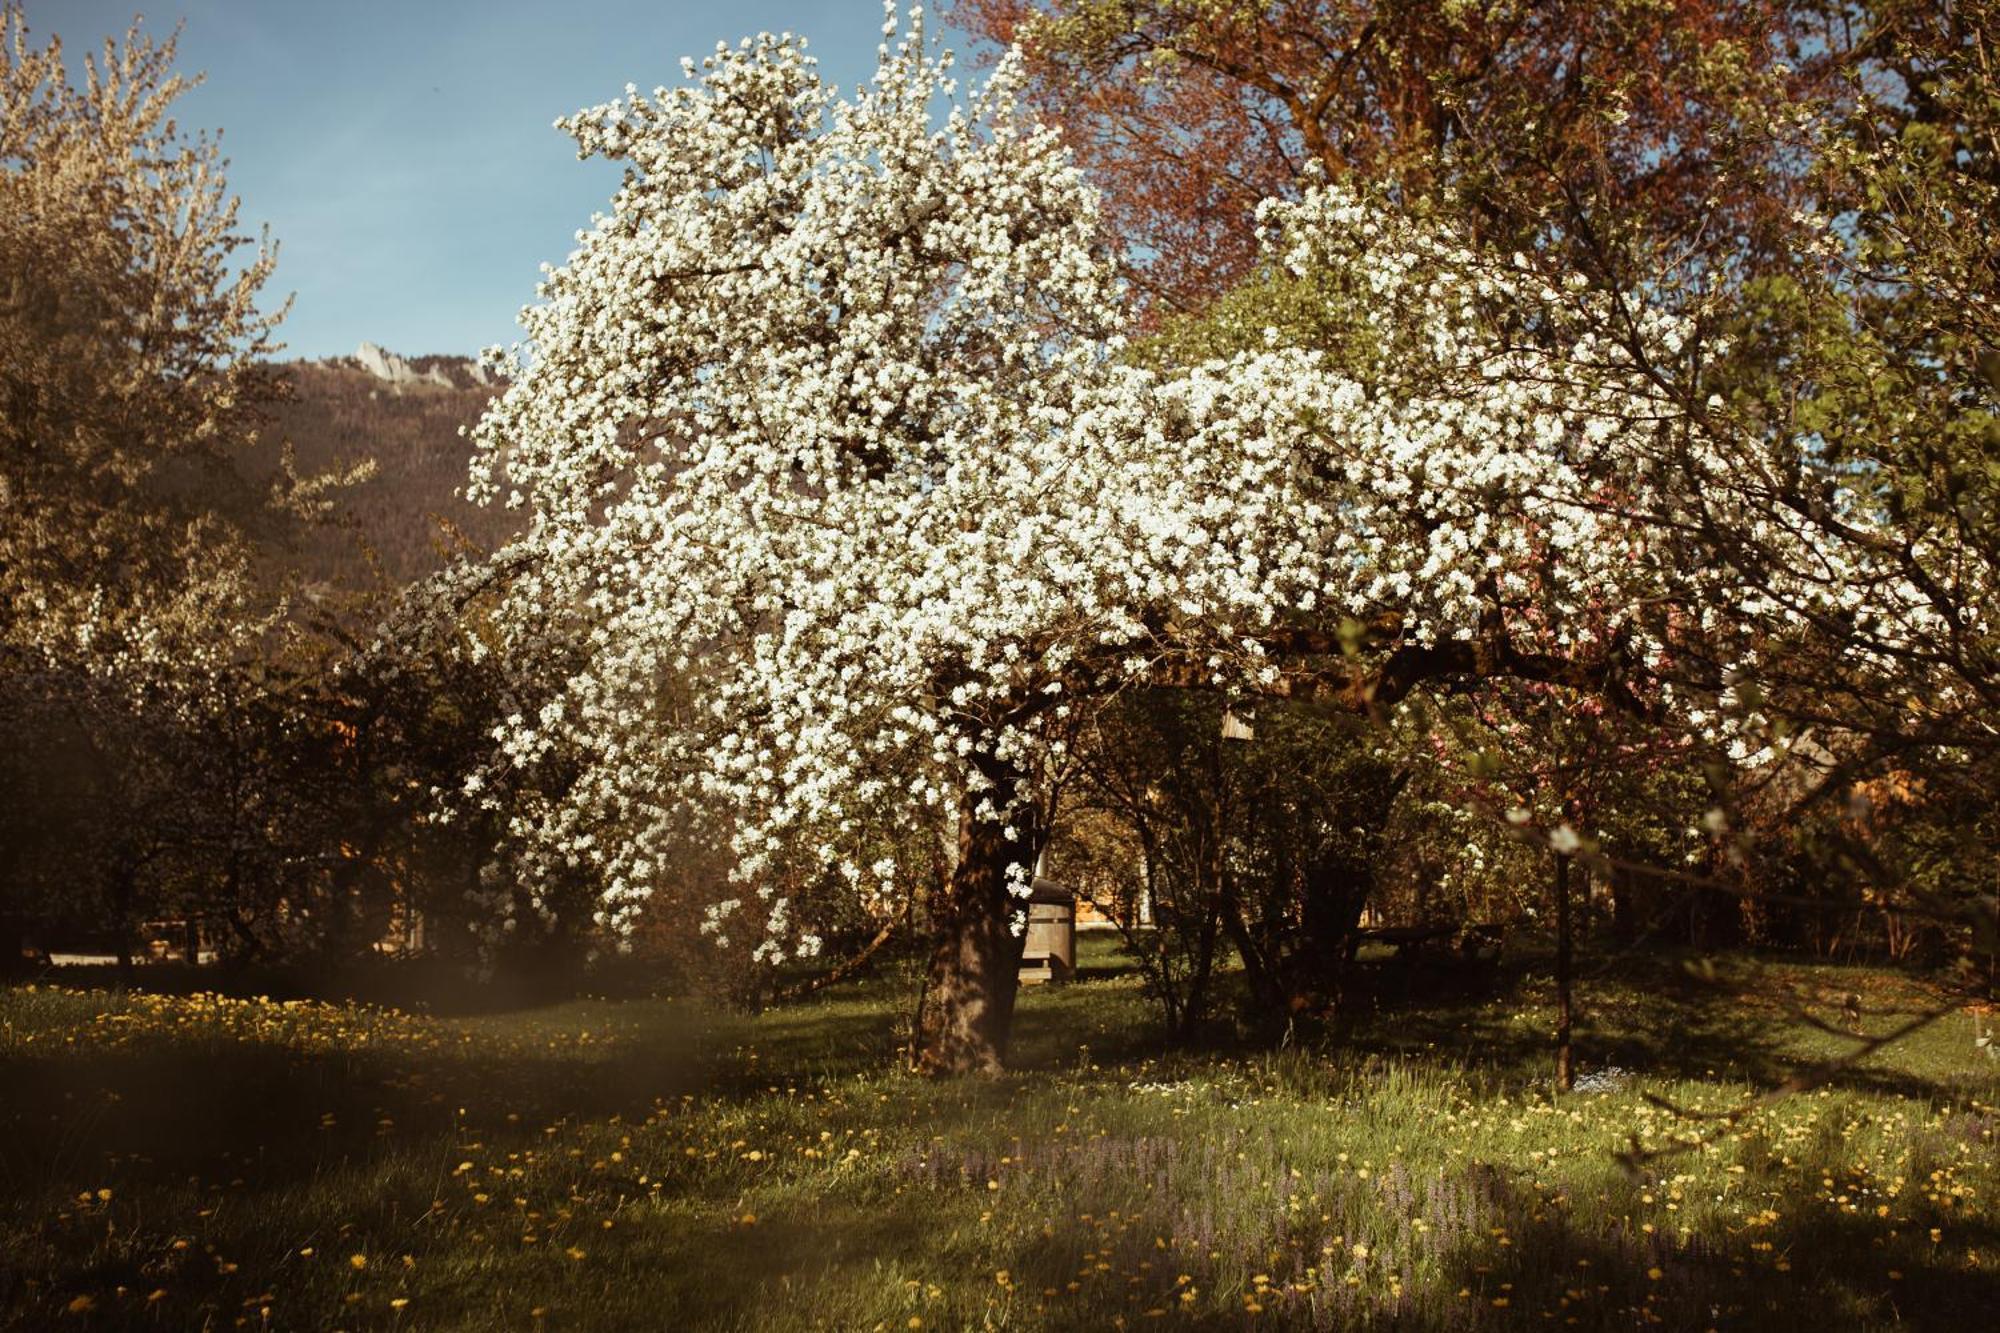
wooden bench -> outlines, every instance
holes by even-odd
[[[1411,964],[1434,954],[1441,943],[1449,940],[1458,933],[1457,927],[1448,925],[1382,927],[1356,930],[1350,937],[1348,945],[1348,962],[1356,962],[1361,948],[1368,944],[1384,944],[1390,946],[1392,956],[1384,962]]]
[[[1504,929],[1493,925],[1458,926],[1449,924],[1358,929],[1349,939],[1347,985],[1354,995],[1410,1001],[1419,997],[1477,993],[1490,985],[1498,966]],[[1362,948],[1371,945],[1388,947],[1387,956],[1360,957]]]

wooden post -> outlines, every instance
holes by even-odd
[[[1574,1087],[1574,1067],[1572,1043],[1573,1015],[1571,989],[1571,971],[1572,965],[1569,880],[1570,856],[1565,853],[1555,853],[1556,926],[1557,936],[1556,974],[1558,1013],[1556,1037],[1557,1049],[1557,1083],[1564,1092]]]

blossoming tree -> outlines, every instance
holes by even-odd
[[[67,59],[60,41],[33,42],[20,5],[0,4],[0,728],[10,751],[0,785],[18,796],[0,816],[0,952],[15,956],[27,920],[81,918],[118,927],[122,953],[143,903],[209,874],[214,840],[268,842],[268,829],[246,819],[219,835],[213,776],[242,759],[227,740],[249,701],[271,692],[261,662],[278,616],[277,580],[257,565],[259,544],[322,512],[327,478],[250,477],[249,452],[284,386],[269,359],[281,313],[259,310],[259,294],[275,263],[275,247],[242,237],[217,140],[178,128],[175,101],[195,82],[174,71],[175,40],[151,41],[137,24],[82,63]]]
[[[818,950],[778,872],[804,863],[829,869],[865,901],[909,893],[894,858],[871,858],[870,828],[956,829],[951,875],[925,905],[936,935],[918,1037],[920,1063],[943,1073],[997,1068],[1013,1009],[1020,898],[1040,843],[1047,782],[1087,709],[1134,681],[1326,699],[1379,709],[1428,680],[1514,674],[1609,690],[1660,660],[1678,603],[1661,592],[1689,567],[1670,524],[1684,477],[1658,468],[1667,408],[1643,365],[1591,329],[1606,317],[1587,290],[1538,279],[1525,261],[1481,257],[1438,222],[1404,216],[1329,185],[1266,211],[1270,256],[1342,313],[1326,347],[1279,337],[1188,368],[1145,368],[1122,354],[1116,280],[1098,236],[1095,197],[1050,132],[1021,113],[1012,61],[963,99],[945,57],[891,17],[875,82],[848,101],[821,80],[799,40],[769,35],[716,51],[684,85],[590,109],[562,122],[583,151],[628,163],[624,185],[526,312],[510,388],[478,426],[477,490],[529,510],[495,626],[502,655],[573,664],[500,730],[496,767],[518,771],[563,755],[561,797],[511,821],[525,875],[555,878],[587,866],[604,886],[602,924],[628,925],[663,874],[680,827],[724,809],[739,893],[712,904],[706,927],[719,943],[775,960]],[[1672,345],[1677,326],[1637,315],[1623,324],[1649,345]]]

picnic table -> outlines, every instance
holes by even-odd
[[[1421,994],[1476,992],[1491,982],[1499,963],[1504,935],[1503,926],[1482,923],[1396,926],[1358,929],[1349,937],[1347,958],[1349,983],[1361,994],[1394,995],[1409,1000]],[[1377,946],[1373,956],[1359,957],[1364,946]]]
[[[1353,931],[1348,944],[1348,961],[1355,962],[1361,948],[1368,944],[1390,945],[1392,962],[1412,963],[1435,952],[1441,943],[1449,942],[1459,931],[1455,925],[1429,925],[1366,928]]]

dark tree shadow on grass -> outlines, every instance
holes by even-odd
[[[1913,986],[1893,1004],[1870,998],[1858,1023],[1825,997],[1807,1009],[1836,1030],[1809,1047],[1800,1042],[1809,1031],[1789,1006],[1789,968],[1761,976],[1740,966],[1705,980],[1693,955],[1628,959],[1615,977],[1585,982],[1579,989],[1578,1052],[1585,1069],[1615,1067],[1627,1074],[1662,1080],[1727,1080],[1745,1083],[1761,1091],[1779,1088],[1801,1073],[1824,1074],[1823,1087],[1922,1099],[1994,1087],[1996,1070],[1965,1045],[1963,1064],[1927,1076],[1888,1058],[1842,1065],[1838,1058],[1858,1045],[1846,1033],[1877,1033],[1949,1005],[1942,997],[1925,997]],[[1553,1013],[1532,974],[1540,959],[1516,959],[1498,997],[1388,1006],[1355,1018],[1340,1039],[1323,1048],[1334,1058],[1355,1054],[1403,1057],[1454,1064],[1484,1075],[1497,1087],[1549,1086],[1554,1069]],[[1514,1015],[1548,1009],[1549,1029]],[[1880,974],[1866,969],[1856,971],[1856,985],[1872,984]],[[1828,970],[1812,970],[1822,990]]]
[[[1316,1203],[1303,1211],[1272,1193],[1262,1167],[1243,1164],[1233,1145],[1169,1137],[1016,1146],[1013,1167],[1061,1180],[1074,1206],[1010,1255],[1011,1276],[1022,1291],[1053,1291],[1041,1327],[1104,1328],[1153,1308],[1183,1312],[1179,1297],[1190,1281],[1199,1296],[1183,1322],[1217,1328],[1464,1330],[1512,1328],[1826,1330],[1893,1327],[1958,1331],[1988,1326],[2000,1299],[2000,1273],[1958,1261],[1970,1246],[1992,1253],[2000,1234],[1990,1223],[1965,1223],[1951,1210],[1907,1195],[1886,1219],[1869,1208],[1807,1205],[1762,1227],[1712,1230],[1681,1239],[1662,1210],[1597,1211],[1603,1221],[1580,1219],[1576,1196],[1638,1194],[1638,1186],[1611,1167],[1569,1193],[1539,1188],[1522,1172],[1476,1162],[1424,1176],[1396,1166],[1371,1178],[1307,1169],[1291,1187]],[[973,1186],[995,1163],[976,1152],[962,1158],[932,1153],[905,1166],[912,1188],[942,1195]],[[1803,1175],[1842,1174],[1841,1161],[1813,1156],[1795,1164]],[[1215,1309],[1219,1297],[1256,1302],[1256,1313]],[[1932,1226],[1943,1228],[1945,1245],[1928,1239]],[[1163,1254],[1155,1238],[1164,1234],[1176,1242]]]

